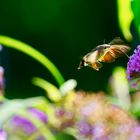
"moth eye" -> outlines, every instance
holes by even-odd
[[[82,61],[81,59],[78,69],[80,69],[80,68],[85,66],[85,63],[84,58]]]
[[[84,66],[85,65],[85,61],[83,60],[82,59],[80,66]]]

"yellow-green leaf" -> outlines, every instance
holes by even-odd
[[[132,41],[132,35],[130,31],[130,27],[133,17],[134,17],[133,14],[131,7],[131,0],[117,0],[118,10],[118,15],[119,25],[122,32],[126,40],[130,41],[131,39]]]
[[[46,91],[46,93],[50,100],[54,101],[55,102],[59,101],[62,97],[61,98],[61,93],[59,91],[57,87],[45,80],[41,78],[35,77],[35,79],[34,77],[32,81],[34,85],[38,86]]]

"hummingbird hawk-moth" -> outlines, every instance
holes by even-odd
[[[130,49],[130,48],[123,40],[118,37],[114,39],[109,43],[107,44],[103,44],[99,45],[90,52],[85,55],[80,62],[80,64],[78,68],[79,69],[84,66],[88,66],[93,68],[95,70],[99,71],[99,70],[102,66],[102,62],[109,63],[114,62],[116,58],[120,57],[124,55],[126,55],[128,57],[127,53]]]

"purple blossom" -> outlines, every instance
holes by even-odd
[[[88,123],[84,121],[81,121],[77,123],[77,126],[80,134],[85,135],[91,135],[92,133],[92,126]]]
[[[48,122],[48,118],[46,114],[44,112],[34,108],[31,108],[30,107],[29,112],[33,113],[31,114],[33,115],[42,121],[42,122],[47,123]]]
[[[4,80],[4,69],[1,65],[0,68],[0,90],[3,90],[5,86],[4,83],[5,85]]]
[[[87,116],[91,115],[94,111],[96,111],[99,106],[99,103],[97,101],[93,101],[95,102],[90,102],[92,103],[88,104],[81,109],[81,111],[82,115]]]
[[[2,129],[0,129],[0,140],[7,140],[7,133]]]
[[[62,108],[56,108],[55,115],[58,117],[63,117],[65,114],[66,113],[64,109]]]
[[[110,139],[106,136],[100,137],[101,138],[96,138],[93,136],[92,140],[112,140]]]
[[[3,47],[4,46],[0,45],[0,51],[2,51]]]
[[[42,136],[40,136],[36,139],[39,140],[47,140]]]
[[[127,77],[128,81],[130,81],[136,78],[139,78],[140,75],[140,45],[138,45],[136,50],[135,50],[133,55],[131,56],[130,57],[130,58],[127,65]],[[136,81],[137,82],[133,84],[133,87],[136,87],[140,79],[139,79]]]
[[[136,126],[132,128],[132,134],[136,136],[140,136],[140,126]]]
[[[17,128],[21,129],[26,133],[30,135],[30,134],[34,133],[37,129],[31,121],[26,118],[25,118],[21,116],[16,115],[17,116],[14,116],[12,120],[13,128],[14,126],[17,130]],[[43,112],[37,109],[33,108],[29,108],[28,110],[32,115],[33,117],[37,117],[38,119],[44,123],[47,123],[48,121],[47,115]]]
[[[100,139],[105,138],[106,133],[105,129],[105,125],[102,123],[96,123],[94,124],[94,128],[92,132],[92,133],[95,139]]]
[[[12,119],[12,123],[14,127],[17,127],[23,129],[25,133],[30,134],[31,134],[37,130],[35,126],[27,119],[21,116],[16,116]]]
[[[140,137],[140,126],[136,126],[132,128],[131,132],[132,132],[129,137],[128,140],[138,140]]]

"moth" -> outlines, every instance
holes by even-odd
[[[115,59],[124,55],[129,56],[127,54],[130,49],[130,47],[119,37],[115,37],[117,38],[114,38],[111,42],[107,44],[103,44],[99,45],[90,52],[85,55],[80,62],[78,69],[80,69],[82,67],[87,66],[91,67],[95,70],[99,71],[99,70],[102,66],[102,62],[109,63],[111,63],[115,61]]]

